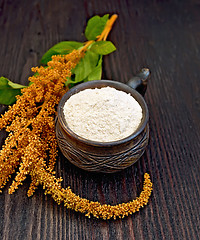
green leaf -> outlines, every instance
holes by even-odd
[[[8,81],[8,85],[12,87],[14,89],[20,89],[28,87],[20,84],[14,83],[9,80]]]
[[[54,46],[54,50],[61,54],[67,54],[71,52],[75,49],[77,49],[83,46],[83,43],[74,41],[62,41],[64,42],[60,42]]]
[[[16,83],[11,82],[11,81],[4,77],[0,77],[0,104],[8,105],[12,104],[16,101],[16,97],[17,95],[21,95],[21,91],[20,89],[27,87]]]
[[[101,80],[102,72],[102,57],[101,55],[98,63],[98,64],[92,71],[88,76],[88,81],[97,80]]]
[[[89,19],[85,30],[85,35],[88,40],[96,40],[97,36],[99,36],[102,32],[104,29],[109,17],[109,14],[107,14],[102,17],[98,16],[95,16]]]
[[[41,60],[40,63],[46,65],[47,65],[48,61],[51,61],[51,57],[54,55],[63,55],[67,54],[71,52],[75,49],[77,49],[83,46],[83,43],[74,41],[62,41],[64,42],[60,42],[52,47],[43,55]]]
[[[42,57],[41,61],[40,59],[40,64],[47,65],[48,62],[51,61],[51,57],[54,55],[58,55],[58,54],[54,49],[50,48]]]
[[[73,72],[75,75],[75,83],[82,81],[92,72],[97,65],[99,60],[99,55],[93,52],[89,51],[88,50],[85,54],[84,58],[82,58],[80,62],[77,65],[73,71]]]
[[[108,41],[97,41],[99,42],[95,42],[91,47],[90,50],[98,54],[102,55],[106,55],[111,53],[116,50],[116,48],[112,42]]]
[[[0,88],[6,87],[8,83],[8,79],[4,77],[0,77]]]
[[[88,51],[85,56],[82,60],[73,71],[73,75],[69,78],[68,77],[66,83],[65,81],[65,86],[70,86],[71,87],[77,84],[77,83],[89,81],[94,80],[99,80],[101,79],[102,71],[102,55],[97,55],[92,52]]]

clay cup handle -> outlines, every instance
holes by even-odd
[[[147,68],[142,68],[139,72],[128,81],[127,84],[128,85],[132,88],[139,92],[143,97],[145,93],[146,92],[148,79],[150,75],[150,70]]]

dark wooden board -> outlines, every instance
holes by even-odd
[[[80,170],[72,165],[60,154],[56,168],[57,174],[63,177],[65,186],[70,186],[75,193],[94,201],[98,201],[102,203],[115,204],[129,201],[137,197],[142,189],[143,177],[145,172],[149,172],[153,183],[153,193],[147,206],[137,213],[122,219],[105,221],[92,218],[88,219],[83,215],[59,206],[39,188],[32,198],[28,198],[26,193],[30,179],[27,179],[14,195],[9,195],[8,190],[11,180],[0,195],[0,239],[112,239],[200,239],[200,233],[200,153],[200,62],[200,0],[180,1],[165,0],[161,1],[109,0],[111,1],[48,0],[42,1],[0,0],[0,76],[4,76],[17,83],[26,84],[31,73],[31,67],[37,65],[42,55],[53,45],[62,40],[70,40],[85,41],[83,33],[87,19],[96,14],[117,13],[119,17],[109,37],[117,47],[117,51],[104,58],[103,78],[125,82],[142,67],[149,67],[151,71],[151,77],[145,98],[149,108],[150,116],[150,141],[145,153],[138,163],[119,173],[107,175],[90,173]],[[0,140],[3,145],[5,138],[5,132],[0,132]],[[6,108],[1,106],[2,114]]]

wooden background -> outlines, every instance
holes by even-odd
[[[85,41],[83,33],[87,19],[94,15],[102,15],[106,13],[117,13],[119,17],[109,37],[117,47],[117,51],[104,58],[103,78],[127,82],[132,75],[143,67],[149,67],[151,71],[151,77],[145,98],[149,108],[150,116],[150,141],[145,153],[138,163],[122,172],[110,175],[89,173],[81,170],[72,165],[60,155],[56,169],[58,175],[64,177],[64,186],[70,186],[75,193],[94,201],[111,204],[126,202],[136,198],[142,190],[143,176],[145,172],[149,173],[153,182],[153,193],[147,206],[139,212],[123,219],[106,221],[87,218],[83,215],[57,205],[50,197],[43,195],[43,191],[40,187],[32,198],[28,198],[26,194],[30,178],[12,195],[8,194],[9,181],[0,197],[0,239],[6,240],[27,239],[145,239],[200,239],[200,233],[200,140],[200,14],[200,0],[184,1],[165,0],[161,1],[109,0],[96,1],[92,0],[31,0],[0,0],[0,75],[4,76],[17,83],[28,84],[27,78],[31,73],[30,68],[38,64],[41,57],[51,46],[63,40],[70,40]],[[0,140],[3,145],[5,133],[1,131]],[[6,107],[1,106],[2,114]]]

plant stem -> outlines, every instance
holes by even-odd
[[[112,27],[118,16],[117,14],[113,14],[109,20],[108,20],[104,29],[100,36],[97,38],[97,41],[103,41],[101,40],[105,41],[108,35],[112,28]]]
[[[98,36],[96,41],[104,41],[106,40],[108,35],[112,28],[112,27],[118,16],[117,14],[113,14],[109,20],[107,22],[104,29],[101,34],[101,35]],[[95,42],[94,40],[90,40],[86,42],[83,48],[82,47],[80,51],[83,52],[87,51],[88,47],[93,43]]]

